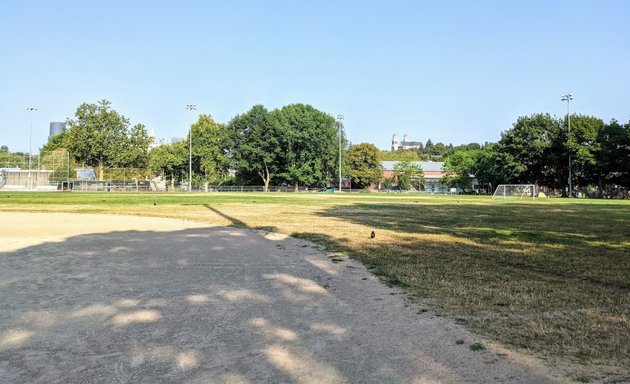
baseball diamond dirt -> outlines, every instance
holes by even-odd
[[[565,379],[533,358],[512,352],[470,333],[449,318],[436,316],[398,289],[386,286],[356,261],[334,257],[307,241],[244,229],[217,227],[177,220],[122,216],[0,212],[0,382],[5,383],[441,383],[535,383],[560,382]],[[469,346],[480,342],[486,349],[475,351]]]

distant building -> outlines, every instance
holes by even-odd
[[[418,141],[410,141],[407,134],[404,134],[403,139],[400,143],[398,137],[396,133],[394,133],[392,139],[392,144],[391,148],[393,152],[394,151],[401,149],[407,150],[408,149],[421,148],[423,147],[423,143]]]
[[[49,138],[55,135],[57,135],[61,133],[65,130],[65,123],[61,122],[50,122],[49,137]]]
[[[154,129],[151,129],[151,133],[150,131],[149,136],[150,141],[149,144],[149,150],[151,150],[155,148],[160,146],[161,144],[157,142],[155,131]]]
[[[446,174],[443,168],[445,162],[432,162],[414,161],[410,163],[420,166],[424,173],[424,179],[423,190],[432,193],[441,193],[446,192],[442,186],[441,180]],[[380,161],[383,168],[383,175],[384,179],[394,179],[394,167],[400,162],[396,161]]]

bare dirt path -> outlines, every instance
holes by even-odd
[[[176,220],[121,216],[0,212],[0,383],[262,383],[541,383],[562,381],[534,359],[506,351],[471,334],[450,320],[423,311],[421,304],[411,302],[401,291],[385,286],[356,261],[334,259],[310,243],[281,236],[240,229],[216,227]],[[471,351],[470,343],[482,341],[487,350]]]

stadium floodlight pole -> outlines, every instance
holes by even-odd
[[[29,145],[29,166],[28,183],[27,188],[31,188],[32,184],[32,174],[31,176],[32,168],[32,130],[33,112],[39,110],[35,107],[27,107],[26,111],[29,111],[30,115],[30,124]]]
[[[341,192],[342,188],[342,156],[341,143],[342,127],[343,123],[342,120],[344,119],[344,115],[340,114],[338,115],[337,116],[338,134],[339,140],[339,192]]]
[[[189,179],[188,192],[192,192],[192,122],[189,128]],[[187,110],[192,111],[196,110],[196,105],[194,104],[188,104],[186,107]]]
[[[568,132],[569,136],[571,132],[570,117],[570,102],[573,98],[569,92],[561,96],[561,101],[567,101],[567,114]],[[569,187],[568,193],[568,197],[571,198],[572,196],[572,174],[571,153],[569,148],[568,169],[568,189]],[[567,136],[567,143],[569,139]]]

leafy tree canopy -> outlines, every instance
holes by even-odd
[[[172,144],[162,145],[151,150],[149,162],[149,169],[155,174],[163,174],[167,180],[171,180],[171,187],[174,187],[175,181],[187,173],[188,161],[188,145],[183,141],[179,141]]]
[[[68,129],[67,148],[77,162],[88,166],[99,167],[99,178],[102,179],[103,167],[122,167],[137,166],[141,167],[147,165],[149,137],[145,127],[139,124],[129,130],[129,119],[120,114],[111,108],[111,103],[105,99],[94,104],[82,103],[75,112],[75,119],[68,119],[66,123]]]
[[[261,105],[255,105],[247,112],[232,119],[228,125],[228,130],[230,141],[228,148],[228,152],[241,177],[245,175],[256,175],[263,183],[266,192],[272,178],[277,177],[283,168],[283,159],[284,135],[278,124],[273,122],[267,109]]]
[[[215,122],[211,116],[206,114],[201,114],[197,122],[192,125],[192,146],[193,166],[194,170],[204,175],[204,183],[207,190],[208,183],[220,184],[226,179],[229,166],[229,160],[227,154],[229,143],[229,136],[227,127],[225,125]]]
[[[375,184],[381,181],[382,177],[383,171],[379,158],[379,150],[375,145],[367,143],[363,143],[350,146],[348,153],[348,165],[353,184],[358,188],[365,188],[371,184]]]
[[[51,152],[60,149],[67,149],[69,145],[68,142],[69,137],[69,133],[67,130],[63,130],[63,131],[53,136],[49,137],[48,142],[42,147],[41,152]]]
[[[424,171],[420,166],[413,163],[403,161],[398,163],[394,167],[394,176],[399,187],[401,189],[407,190],[413,187],[419,190],[424,182]]]
[[[308,105],[300,104],[292,104],[271,112],[272,124],[278,128],[283,136],[282,142],[284,151],[283,168],[280,176],[288,183],[294,185],[297,190],[298,185],[317,185],[330,178],[334,170],[335,159],[338,152],[337,138],[334,118]]]
[[[379,154],[379,160],[384,161],[409,161],[407,162],[416,161],[420,161],[420,157],[418,151],[412,150],[398,150],[394,151],[381,151]]]
[[[472,149],[468,150],[457,150],[446,160],[444,168],[446,172],[446,176],[442,178],[442,183],[450,187],[458,187],[462,189],[467,189],[471,188],[474,177],[478,172],[478,168],[483,152],[481,149]]]
[[[553,138],[557,136],[560,131],[560,122],[548,114],[536,114],[531,116],[519,117],[512,129],[503,133],[501,139],[495,149],[498,153],[497,159],[498,163],[503,169],[501,173],[513,183],[535,183],[544,179],[546,169],[544,160],[550,153]]]

